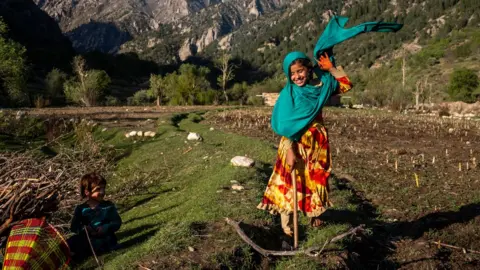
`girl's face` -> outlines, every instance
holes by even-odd
[[[291,81],[295,83],[298,86],[302,87],[307,83],[309,70],[308,71],[308,67],[305,66],[300,63],[295,63],[290,66],[290,77]]]
[[[97,201],[102,201],[105,195],[105,185],[99,185],[93,187],[91,192],[87,191],[85,191],[87,198],[90,199]]]

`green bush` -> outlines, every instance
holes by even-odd
[[[227,91],[227,95],[229,96],[229,100],[240,105],[243,105],[247,103],[248,97],[248,86],[246,82],[242,82],[244,83],[236,83],[232,88]]]
[[[130,106],[131,105],[139,106],[141,105],[145,105],[149,104],[153,102],[153,98],[150,94],[148,90],[139,90],[141,91],[137,91],[132,98]]]
[[[264,104],[264,102],[263,97],[251,96],[250,96],[247,101],[248,106],[249,105],[258,106],[263,106]]]
[[[449,84],[447,88],[447,92],[452,100],[458,101],[471,102],[475,102],[477,99],[477,89],[480,84],[479,79],[475,71],[465,68],[455,69],[451,76]]]
[[[119,99],[113,96],[107,96],[105,99],[105,105],[108,106],[119,106],[120,104],[120,103]]]

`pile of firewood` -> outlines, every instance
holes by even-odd
[[[74,207],[80,200],[78,189],[79,179],[83,174],[94,171],[105,173],[109,164],[108,160],[96,157],[90,157],[83,152],[70,149],[65,149],[52,158],[37,157],[31,153],[0,153],[0,236],[4,235],[15,222],[28,218],[46,216],[51,216],[53,212],[56,216],[70,217]],[[68,220],[56,220],[60,222],[68,222]]]

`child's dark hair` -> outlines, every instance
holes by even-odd
[[[309,79],[311,79],[313,74],[313,67],[314,69],[312,62],[308,59],[302,58],[294,60],[291,64],[290,67],[293,65],[298,64],[300,64],[308,68],[309,72],[308,70],[309,75]]]
[[[85,191],[87,191],[91,192],[93,187],[95,187],[101,185],[106,185],[106,181],[104,177],[99,174],[95,172],[94,172],[83,175],[81,178],[80,185],[81,198],[86,198]]]

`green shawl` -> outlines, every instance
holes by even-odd
[[[310,124],[316,117],[332,94],[338,87],[338,82],[330,73],[322,71],[317,67],[314,68],[314,73],[322,83],[321,86],[306,85],[302,87],[295,85],[290,78],[290,66],[292,62],[298,59],[309,59],[304,53],[298,52],[291,52],[285,58],[283,62],[283,70],[287,78],[287,83],[280,93],[279,97],[274,107],[271,121],[272,129],[278,134],[295,141],[299,140]],[[328,51],[330,58],[334,64],[334,59],[332,51],[333,46],[362,33],[369,32],[397,32],[403,25],[394,23],[374,22],[368,22],[346,29],[344,27],[349,18],[334,16],[330,21],[322,34],[318,40],[314,50],[314,55],[316,59],[324,52]]]

